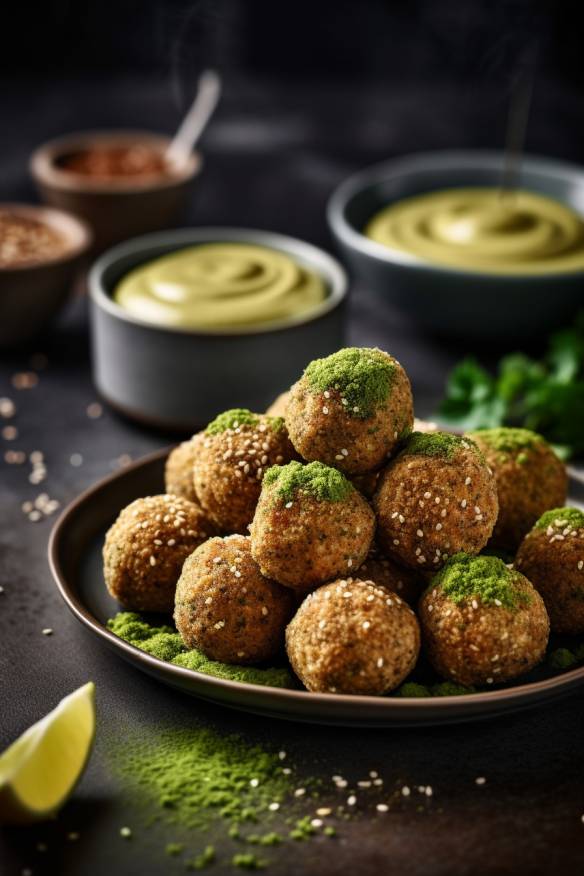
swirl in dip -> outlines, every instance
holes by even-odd
[[[542,195],[520,190],[507,193],[497,188],[458,188],[433,192],[404,199],[388,206],[374,216],[364,230],[365,235],[376,242],[425,262],[478,272],[510,274],[541,274],[584,270],[584,221],[575,211],[555,200]]]
[[[127,311],[139,319],[162,326],[195,329],[214,329],[242,327],[284,320],[314,311],[328,294],[323,279],[284,253],[267,247],[231,242],[198,245],[175,252],[135,268],[122,279],[114,291],[114,300]]]

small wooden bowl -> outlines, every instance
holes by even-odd
[[[132,237],[171,226],[180,218],[185,209],[191,183],[201,167],[201,156],[195,152],[179,164],[168,164],[166,173],[146,176],[124,176],[102,179],[74,172],[60,165],[65,158],[93,147],[119,147],[137,145],[145,146],[163,154],[171,141],[167,136],[139,130],[123,131],[93,131],[71,134],[48,142],[34,152],[30,162],[30,170],[41,197],[48,204],[71,211],[87,221],[94,231],[94,253],[100,252],[112,245]]]
[[[40,222],[58,232],[66,241],[65,250],[41,261],[0,267],[0,347],[5,348],[18,346],[32,338],[41,331],[66,301],[81,263],[91,244],[92,236],[89,228],[82,220],[63,211],[45,207],[21,204],[3,203],[0,207],[1,211]]]

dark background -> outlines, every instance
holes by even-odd
[[[389,156],[425,149],[503,146],[510,91],[527,54],[538,42],[537,73],[527,144],[529,151],[584,162],[582,9],[569,3],[481,2],[474,0],[410,0],[397,3],[239,0],[191,3],[164,0],[25,3],[14,0],[0,17],[0,200],[34,200],[27,167],[30,151],[49,137],[76,129],[127,126],[173,131],[193,94],[197,73],[211,63],[222,71],[225,95],[202,144],[204,171],[196,183],[186,222],[271,228],[331,247],[323,209],[331,191],[348,173]],[[0,440],[0,724],[0,750],[75,688],[92,677],[97,687],[98,723],[95,753],[75,797],[55,822],[37,829],[0,831],[0,875],[17,876],[30,867],[34,876],[138,876],[185,872],[162,853],[167,838],[142,829],[136,811],[126,805],[107,768],[108,737],[168,723],[185,726],[195,721],[287,749],[300,773],[320,776],[329,794],[331,774],[347,774],[351,782],[378,768],[390,786],[432,784],[435,798],[422,812],[405,805],[381,820],[364,801],[359,819],[345,827],[336,846],[317,841],[279,850],[268,874],[396,873],[417,876],[490,876],[581,872],[584,861],[584,747],[584,694],[580,691],[553,707],[476,725],[396,731],[333,730],[262,720],[203,704],[163,687],[106,652],[66,610],[47,569],[46,544],[54,516],[33,525],[20,509],[43,490],[64,504],[116,467],[122,454],[137,458],[169,441],[105,412],[97,421],[85,413],[96,397],[91,379],[85,302],[78,298],[33,349],[0,357],[0,396],[15,400],[17,440]],[[464,343],[447,346],[427,338],[389,309],[381,313],[364,288],[352,287],[348,341],[387,348],[402,361],[412,380],[418,414],[430,415],[440,397],[447,371],[466,350]],[[28,483],[29,465],[5,465],[5,450],[43,451],[49,474],[38,487]],[[12,376],[30,368],[36,351],[49,359],[34,389],[15,391]],[[133,843],[122,842],[118,830],[127,823],[136,830]],[[71,454],[82,454],[82,466],[72,467]],[[474,783],[477,775],[488,778],[482,790]],[[36,851],[39,840],[49,845],[47,854]],[[81,833],[77,843],[66,839],[70,831]]]

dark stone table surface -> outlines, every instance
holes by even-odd
[[[86,487],[120,465],[126,455],[136,458],[173,439],[144,431],[106,410],[93,419],[86,410],[97,399],[91,382],[85,302],[78,298],[49,333],[28,350],[4,355],[0,361],[0,397],[13,400],[17,413],[0,424],[17,428],[17,438],[0,437],[0,745],[5,746],[77,686],[92,678],[97,688],[98,725],[95,752],[75,796],[55,822],[41,827],[0,830],[0,872],[90,876],[183,873],[183,864],[164,855],[165,832],[146,831],[107,768],[106,743],[113,733],[170,723],[186,726],[196,720],[217,729],[237,730],[250,740],[285,748],[301,772],[322,778],[325,802],[340,800],[329,777],[340,773],[353,782],[377,769],[389,787],[431,785],[432,797],[415,794],[384,815],[375,814],[375,796],[359,793],[358,816],[341,827],[337,840],[317,839],[269,850],[273,874],[393,873],[441,875],[579,873],[584,865],[584,690],[547,708],[473,725],[404,730],[344,730],[269,721],[207,705],[167,689],[109,654],[66,610],[51,578],[45,552],[54,514],[32,523],[21,507],[44,492],[64,505]],[[228,223],[273,228],[330,246],[322,209],[332,188],[347,172],[400,151],[462,145],[500,145],[500,103],[485,99],[481,107],[440,90],[422,95],[327,86],[316,88],[250,84],[231,88],[205,141],[206,167],[194,193],[189,219],[194,224]],[[163,84],[149,81],[77,82],[15,84],[0,93],[3,126],[0,156],[0,200],[32,199],[25,163],[33,145],[67,129],[105,125],[150,126],[170,131],[178,118]],[[446,346],[421,336],[395,313],[377,311],[364,289],[355,288],[352,297],[349,332],[351,341],[388,347],[404,364],[412,379],[419,414],[431,414],[449,368],[464,351],[464,344]],[[550,91],[541,100],[557,123],[554,137],[542,120],[534,126],[532,150],[578,159],[583,134],[577,103]],[[4,454],[10,450],[43,453],[47,479],[37,485],[29,481],[31,463],[6,465]],[[31,370],[39,376],[35,387],[16,389],[12,377]],[[125,842],[118,834],[122,825],[132,825],[134,838]],[[209,873],[231,871],[219,861]],[[193,838],[193,850],[206,842]]]

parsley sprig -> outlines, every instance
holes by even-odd
[[[465,359],[454,368],[448,379],[445,396],[436,414],[443,425],[463,430],[470,430],[508,425],[520,425],[543,434],[563,458],[584,455],[584,311],[572,327],[552,335],[546,355],[539,361],[521,353],[510,354],[500,360],[496,374],[492,375],[472,357]]]

